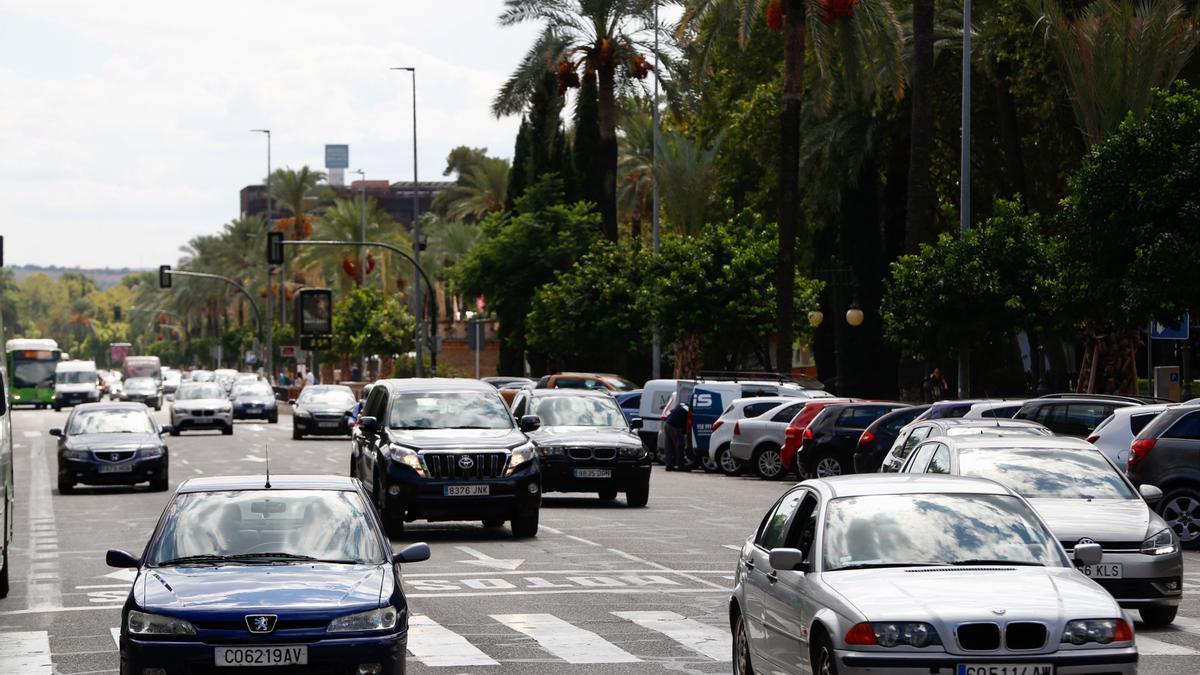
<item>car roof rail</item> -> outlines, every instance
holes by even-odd
[[[808,378],[797,378],[770,371],[705,370],[701,370],[695,378],[697,382],[708,381],[730,381],[734,382],[749,381],[761,381],[776,382],[782,384],[794,384],[809,389],[824,389],[824,384],[817,380]]]

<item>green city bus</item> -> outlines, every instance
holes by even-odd
[[[62,357],[57,343],[51,339],[13,339],[6,342],[6,362],[9,379],[9,400],[12,405],[32,405],[37,408],[44,408],[53,403],[56,365]]]

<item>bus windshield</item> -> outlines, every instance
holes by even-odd
[[[17,388],[54,387],[55,374],[58,357],[56,353],[51,351],[35,351],[24,350],[12,352],[12,387]]]

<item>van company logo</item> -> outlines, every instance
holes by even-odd
[[[470,469],[474,466],[474,462],[472,458],[467,455],[463,455],[458,461],[458,466],[463,469]]]
[[[277,619],[277,615],[246,615],[245,620],[249,632],[256,634],[265,634],[273,632],[276,625]]]

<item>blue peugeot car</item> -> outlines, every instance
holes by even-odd
[[[189,479],[180,485],[166,507],[141,557],[110,549],[105,559],[110,566],[139,570],[121,614],[120,669],[121,675],[175,675],[233,672],[249,667],[266,672],[397,675],[405,672],[408,617],[399,564],[429,559],[428,545],[416,542],[393,554],[379,520],[357,479],[332,476],[244,476]]]

